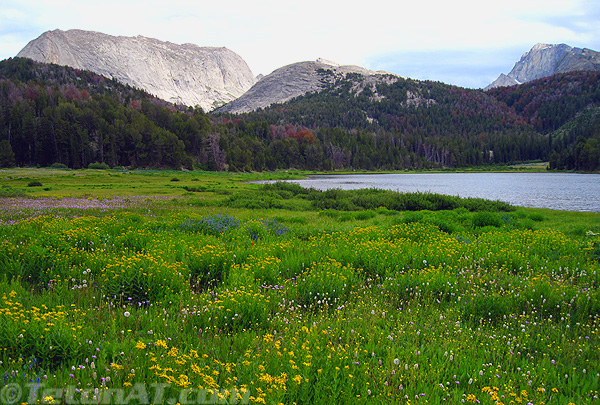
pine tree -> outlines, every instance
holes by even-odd
[[[15,166],[15,156],[9,141],[7,140],[2,140],[0,143],[0,167],[6,168],[7,167],[11,167]]]

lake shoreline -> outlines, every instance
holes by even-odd
[[[545,208],[566,211],[600,212],[600,174],[561,173],[547,172],[542,173],[532,172],[512,172],[434,173],[430,172],[416,173],[397,173],[312,174],[303,179],[285,180],[305,187],[323,190],[337,188],[347,190],[365,188],[378,188],[402,192],[414,192],[435,193],[466,198],[471,197],[503,201],[518,206],[533,208]]]

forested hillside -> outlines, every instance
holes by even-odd
[[[197,114],[193,112],[180,113],[172,106],[143,92],[90,72],[52,65],[37,63],[27,59],[18,58],[0,62],[0,138],[4,143],[3,161],[6,167],[8,157],[6,141],[10,144],[14,157],[14,163],[20,166],[31,165],[47,166],[57,162],[72,168],[81,168],[95,162],[103,162],[110,166],[168,166],[173,167],[192,166],[186,151],[195,151],[201,134],[209,125],[207,117],[203,113]]]
[[[549,154],[550,168],[591,171],[600,170],[600,72],[571,72],[544,78],[519,86],[495,88],[487,93],[505,103],[517,113],[538,132],[549,136],[551,144]]]
[[[547,139],[539,135],[516,114],[514,110],[483,92],[451,86],[436,82],[423,82],[400,78],[371,84],[363,75],[349,75],[333,86],[319,93],[309,94],[282,105],[277,105],[261,111],[248,114],[243,118],[252,121],[265,121],[274,127],[271,132],[283,131],[279,127],[293,125],[304,127],[312,131],[325,150],[331,150],[336,158],[333,162],[335,167],[347,166],[373,169],[382,168],[398,169],[419,167],[460,167],[538,159],[544,159],[547,149]]]
[[[598,170],[600,165],[592,150],[598,138],[598,74],[566,74],[518,86],[490,91],[470,90],[435,82],[424,82],[392,77],[375,80],[356,74],[349,74],[318,93],[311,93],[286,103],[243,115],[206,114],[200,109],[169,104],[146,93],[89,72],[15,58],[0,62],[0,166],[47,166],[59,164],[74,168],[87,167],[91,164],[104,164],[108,166],[194,168],[213,170],[257,171],[293,168],[318,170],[347,169],[400,169],[475,166],[550,158],[554,167],[584,170]],[[322,70],[324,80],[330,72]]]

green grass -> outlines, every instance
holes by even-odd
[[[336,194],[337,209],[319,205],[330,195],[287,185],[259,185],[248,182],[272,177],[287,178],[297,173],[257,174],[101,170],[19,169],[0,171],[0,180],[14,194],[0,199],[0,392],[42,383],[38,403],[67,402],[68,387],[91,392],[97,402],[109,402],[108,393],[145,387],[152,400],[155,384],[165,384],[164,401],[174,399],[184,403],[191,389],[238,390],[240,399],[255,403],[485,403],[579,404],[598,402],[600,327],[600,215],[511,207],[501,204],[419,194],[402,196],[374,190]],[[397,209],[398,200],[427,206],[413,210]],[[27,185],[36,180],[51,191]],[[78,402],[82,393],[71,391]]]

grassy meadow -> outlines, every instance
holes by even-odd
[[[14,169],[0,171],[0,403],[102,403],[425,404],[569,404],[600,403],[600,214],[517,208],[498,202],[417,193],[405,195],[378,190],[320,192],[285,183],[264,185],[249,183],[256,180],[297,178],[304,173],[235,174],[230,173],[106,170]]]

